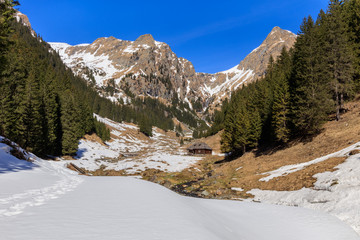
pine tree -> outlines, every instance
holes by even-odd
[[[260,116],[259,110],[249,111],[249,119],[250,123],[248,137],[248,144],[250,148],[253,148],[257,147],[261,136],[262,130],[262,120]]]
[[[330,92],[330,87],[329,78],[326,71],[327,65],[324,49],[325,44],[325,37],[320,26],[326,13],[320,12],[316,25],[311,17],[305,18],[300,28],[300,32],[295,44],[292,74],[290,84],[292,115],[292,122],[298,135],[304,135],[317,133],[321,128],[323,124],[327,119],[332,106]]]
[[[184,141],[182,137],[181,136],[180,142],[180,146],[183,146],[184,145]]]
[[[6,60],[6,54],[8,51],[11,44],[11,42],[9,38],[11,33],[13,32],[13,30],[11,26],[11,23],[14,19],[14,15],[15,11],[14,7],[19,5],[19,1],[9,0],[4,0],[0,1],[0,73],[6,65],[5,66]]]
[[[62,135],[62,139],[61,143],[62,147],[62,154],[65,155],[73,155],[76,153],[78,145],[78,140],[76,127],[76,123],[77,117],[76,118],[75,100],[70,91],[71,90],[66,90],[68,91],[65,91],[61,98],[62,107],[61,108],[61,117]]]
[[[353,57],[349,42],[348,30],[343,14],[343,1],[337,0],[330,0],[327,14],[324,22],[321,26],[325,28],[326,38],[326,54],[328,66],[328,72],[331,80],[331,84],[333,89],[333,93],[335,97],[336,111],[336,120],[340,120],[340,114],[343,109],[344,99],[351,96],[353,92]]]
[[[228,113],[225,117],[224,124],[224,130],[221,136],[221,151],[224,152],[231,152],[233,149],[233,136],[234,132],[235,116],[235,108],[237,108],[232,105],[234,104],[230,104],[229,108]]]
[[[48,150],[48,154],[57,155],[61,154],[61,137],[62,133],[61,124],[61,120],[60,97],[56,92],[55,79],[55,75],[51,68],[48,68],[45,75],[43,84],[42,88],[43,94],[42,93],[43,98],[44,114],[45,115],[44,122],[44,139],[46,139],[46,149]]]
[[[16,1],[11,1],[8,0],[4,1],[0,1],[0,134],[4,135],[6,130],[7,120],[9,116],[6,116],[10,110],[11,100],[12,96],[10,94],[12,93],[14,86],[10,87],[11,83],[4,72],[8,68],[9,62],[9,51],[12,46],[12,42],[10,39],[10,34],[14,31],[11,27],[11,23],[14,17],[13,16],[15,12],[14,7],[20,4]]]
[[[26,64],[25,57],[17,54],[24,50],[20,45],[14,45],[17,47],[12,49],[12,52],[9,52],[8,57],[9,63],[7,67],[3,72],[2,77],[4,84],[1,94],[2,94],[1,103],[3,112],[1,117],[2,121],[3,134],[14,141],[23,146],[25,140],[23,137],[26,131],[25,120],[26,105],[25,94],[25,80],[27,76],[25,68]]]
[[[345,2],[344,14],[344,18],[347,26],[347,31],[349,38],[349,42],[351,50],[352,54],[353,52],[354,57],[353,62],[354,60],[353,68],[354,66],[354,82],[355,80],[357,90],[359,90],[360,88],[360,33],[360,1],[358,0],[349,0]]]
[[[235,116],[233,139],[232,147],[234,152],[236,153],[240,153],[244,154],[245,153],[247,148],[250,143],[249,137],[250,133],[250,121],[248,112],[245,107],[244,104],[240,104]]]
[[[140,132],[144,133],[145,135],[150,137],[153,136],[152,133],[152,126],[149,121],[147,117],[143,116],[142,120],[140,121],[139,128]]]
[[[36,79],[36,73],[34,68],[30,67],[28,68],[32,68],[29,73],[29,75],[26,80],[24,101],[25,105],[24,124],[26,129],[23,137],[25,141],[24,145],[27,150],[34,152],[41,153],[44,148],[43,127],[43,121],[44,115],[42,105],[42,97],[40,93],[40,87],[38,79]]]
[[[286,143],[289,139],[290,131],[289,126],[290,102],[290,98],[289,85],[288,83],[290,75],[292,65],[290,56],[284,46],[279,57],[274,73],[273,94],[272,120],[272,126],[275,136],[276,140]]]

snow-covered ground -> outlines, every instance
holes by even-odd
[[[111,141],[106,142],[106,145],[84,139],[80,140],[79,146],[79,150],[77,154],[76,160],[65,162],[71,162],[82,168],[92,171],[98,169],[103,165],[106,170],[123,170],[130,174],[135,174],[148,169],[155,169],[170,172],[181,171],[191,166],[203,158],[201,157],[188,156],[185,152],[179,150],[179,142],[175,139],[167,135],[162,131],[154,126],[153,131],[153,136],[149,139],[140,136],[138,127],[125,123],[118,123],[96,115],[97,119],[112,128],[111,133],[112,137]]]
[[[233,201],[197,199],[181,196],[161,186],[138,179],[127,177],[94,177],[78,176],[64,167],[64,162],[48,162],[32,156],[35,162],[25,162],[10,155],[10,147],[4,144],[0,144],[0,233],[1,239],[14,239],[18,240],[27,239],[77,240],[106,239],[155,239],[222,240],[226,239],[231,240],[245,239],[250,240],[337,240],[342,239],[351,240],[360,239],[358,235],[347,225],[334,217],[320,212],[300,208]]]
[[[40,206],[67,193],[77,187],[84,179],[79,178],[76,173],[55,162],[50,162],[42,160],[31,154],[28,155],[35,161],[33,163],[22,160],[19,160],[10,154],[11,147],[3,143],[0,143],[0,217],[9,217],[23,213],[28,207]],[[2,231],[2,224],[0,224],[0,234]],[[0,136],[0,142],[4,139]],[[0,237],[3,239],[8,239],[6,238]]]
[[[339,157],[348,156],[347,160],[343,163],[337,166],[337,170],[333,172],[325,172],[314,175],[317,179],[313,189],[306,188],[296,191],[266,191],[255,189],[248,192],[255,196],[255,200],[268,203],[302,207],[324,211],[329,213],[337,217],[351,226],[360,234],[360,154],[350,156],[349,152],[353,150],[360,150],[360,142],[342,150],[305,163],[294,165],[284,166],[274,171],[266,173],[270,175],[260,180],[266,181],[279,176],[283,176],[300,170],[307,166],[335,157]]]

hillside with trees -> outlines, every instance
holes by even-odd
[[[66,69],[59,58],[50,51],[50,47],[38,36],[33,36],[29,28],[15,21],[13,17],[15,12],[12,7],[18,5],[18,1],[2,1],[1,6],[1,50],[0,100],[1,104],[0,121],[0,134],[9,138],[16,142],[21,146],[40,155],[73,155],[77,150],[78,140],[86,133],[95,132],[105,140],[109,139],[109,132],[102,123],[97,122],[93,117],[91,106],[75,85],[82,80],[74,77],[70,70]]]
[[[41,155],[71,155],[76,153],[78,140],[86,133],[96,132],[104,141],[110,138],[109,130],[104,125],[94,119],[93,112],[118,122],[124,121],[139,124],[141,131],[151,137],[152,126],[156,126],[164,130],[174,130],[175,128],[172,118],[175,117],[192,128],[200,126],[206,127],[205,123],[197,117],[195,112],[174,98],[172,106],[168,106],[153,98],[131,96],[131,104],[127,105],[111,101],[103,96],[99,96],[98,92],[82,78],[75,76],[70,69],[65,66],[56,52],[39,36],[35,36],[30,29],[14,19],[15,10],[12,8],[20,4],[16,1],[4,1],[1,5],[1,65],[0,88],[1,92],[0,99],[1,104],[0,121],[0,134],[18,143],[25,149]],[[111,92],[112,88],[106,88],[104,92]]]
[[[224,103],[221,110],[214,114],[214,124],[209,133],[213,134],[224,128],[221,140],[222,150],[226,152],[231,152],[235,155],[244,154],[247,150],[262,146],[284,145],[293,139],[309,137],[319,133],[322,129],[324,123],[330,120],[341,121],[341,114],[346,111],[343,104],[351,99],[359,92],[360,46],[360,2],[355,0],[342,1],[336,0],[331,0],[326,12],[321,11],[315,22],[311,16],[304,19],[294,47],[288,51],[284,48],[281,54],[276,60],[270,59],[265,77],[244,87],[233,94],[229,102]]]

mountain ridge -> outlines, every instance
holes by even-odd
[[[248,55],[237,65],[231,69],[213,74],[196,72],[192,63],[186,59],[177,56],[168,44],[156,41],[151,34],[145,34],[140,36],[134,41],[123,40],[112,37],[104,37],[96,39],[93,43],[89,44],[70,45],[65,43],[49,43],[54,50],[58,52],[65,64],[77,74],[88,80],[92,78],[98,87],[107,86],[112,79],[114,87],[118,89],[118,93],[111,97],[114,101],[121,97],[125,103],[129,101],[124,89],[130,90],[134,94],[140,96],[147,96],[164,99],[169,104],[175,97],[188,104],[191,109],[198,100],[196,110],[203,113],[208,107],[212,109],[219,105],[224,98],[229,98],[231,93],[242,85],[253,81],[264,75],[270,54],[276,58],[284,46],[288,49],[295,43],[296,35],[279,27],[274,27],[262,44]]]

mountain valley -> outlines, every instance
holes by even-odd
[[[8,239],[204,239],[296,240],[309,239],[320,240],[359,239],[360,229],[360,137],[360,37],[357,33],[360,20],[360,5],[358,1],[330,1],[328,11],[321,11],[316,22],[309,16],[303,20],[298,35],[275,26],[261,44],[231,69],[212,74],[199,72],[190,60],[178,56],[167,43],[157,41],[151,34],[140,35],[135,41],[117,39],[113,37],[101,37],[92,42],[74,45],[58,42],[47,43],[33,29],[27,16],[14,8],[18,1],[0,1],[0,72],[0,188],[0,235]],[[206,146],[207,152],[197,152],[190,148],[197,146]]]

